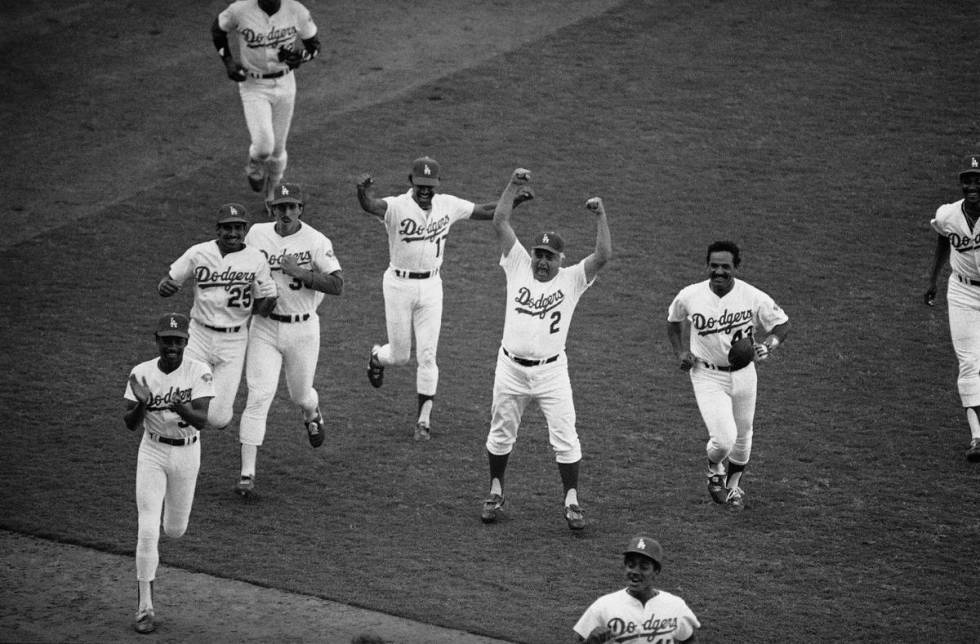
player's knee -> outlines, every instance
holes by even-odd
[[[486,443],[486,448],[488,452],[496,456],[501,456],[509,454],[512,450],[515,442],[515,437],[500,435],[495,435],[491,433],[488,437]]]
[[[709,452],[719,452],[726,455],[730,453],[734,446],[734,440],[726,437],[712,437],[708,442],[707,448]]]
[[[180,538],[186,533],[187,523],[185,520],[184,522],[164,523],[164,531],[167,536],[171,538]]]
[[[582,458],[582,454],[581,447],[577,440],[572,444],[554,449],[556,462],[560,464],[569,464],[579,462]]]
[[[233,416],[233,412],[230,411],[226,413],[222,412],[222,413],[209,414],[208,419],[208,424],[211,429],[222,430],[232,423]]]
[[[392,348],[391,355],[391,363],[395,365],[404,365],[409,362],[411,355],[410,349],[396,349]]]

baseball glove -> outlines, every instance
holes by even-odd
[[[301,64],[310,60],[310,56],[302,42],[297,41],[290,46],[279,46],[277,57],[279,61],[284,63],[292,70],[298,68]]]
[[[741,369],[753,361],[755,357],[755,351],[752,340],[749,336],[745,336],[733,342],[728,355],[728,361],[730,366],[734,369]]]

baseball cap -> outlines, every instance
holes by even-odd
[[[416,159],[413,163],[412,168],[412,172],[413,182],[418,185],[429,186],[438,186],[440,182],[439,178],[440,172],[440,167],[437,161],[428,156],[424,156]]]
[[[558,233],[551,231],[547,231],[538,234],[534,239],[532,250],[540,248],[549,250],[558,254],[562,253],[564,249],[564,241]]]
[[[156,332],[156,336],[176,336],[185,338],[189,337],[188,331],[189,323],[188,317],[179,313],[172,312],[161,317],[158,322]]]
[[[623,552],[624,556],[628,554],[637,554],[645,556],[652,560],[659,566],[663,564],[663,552],[659,543],[655,540],[647,536],[640,535],[631,538],[627,547]]]
[[[234,223],[248,223],[247,214],[245,207],[237,203],[227,203],[219,207],[218,214],[217,224]]]
[[[304,204],[302,189],[298,185],[291,183],[283,183],[276,186],[273,191],[273,195],[269,202],[272,206],[279,203],[291,203]]]
[[[975,154],[968,155],[963,158],[959,175],[962,178],[965,174],[976,173],[980,174],[980,153],[973,153]]]

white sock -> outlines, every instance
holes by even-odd
[[[152,595],[152,581],[138,581],[139,596],[138,605],[138,610],[153,610]]]
[[[241,443],[241,459],[242,461],[241,476],[255,476],[257,453],[257,446]]]
[[[433,400],[427,400],[422,404],[419,415],[418,422],[428,427],[430,426],[430,416]]]
[[[980,420],[977,415],[976,411],[972,408],[966,408],[966,415],[971,434],[971,438],[975,439],[980,438]]]
[[[490,493],[492,495],[497,494],[502,496],[502,486],[500,480],[497,478],[492,479]]]
[[[567,491],[565,498],[565,506],[576,505],[578,504],[577,497],[577,492],[575,488],[572,488]]]

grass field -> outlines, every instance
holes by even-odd
[[[291,176],[309,189],[308,220],[332,239],[348,280],[346,295],[324,302],[317,385],[331,432],[323,449],[309,449],[299,414],[281,390],[258,461],[258,502],[245,504],[231,492],[239,466],[236,433],[207,436],[191,528],[181,541],[163,541],[160,555],[167,564],[314,595],[519,642],[565,642],[576,619],[594,598],[621,586],[618,552],[635,531],[656,535],[668,554],[661,586],[685,598],[703,624],[702,642],[976,641],[977,563],[980,559],[980,471],[962,458],[969,436],[959,405],[943,297],[933,310],[920,304],[934,240],[927,223],[938,205],[960,198],[955,172],[959,156],[980,145],[976,16],[968,2],[631,2],[510,53],[333,120],[318,118],[316,105],[300,105],[305,134],[290,141]],[[222,148],[196,172],[147,188],[126,186],[122,200],[80,225],[64,225],[0,253],[0,327],[8,366],[0,376],[0,527],[120,553],[133,552],[137,524],[133,493],[137,441],[121,422],[126,372],[153,353],[151,322],[168,307],[188,308],[189,299],[160,300],[154,285],[180,251],[210,235],[213,204],[230,195],[260,209],[240,174],[241,142],[222,132]],[[495,358],[503,323],[503,278],[490,225],[465,221],[454,226],[443,271],[446,298],[440,352],[441,379],[430,444],[413,444],[414,369],[388,369],[382,390],[371,389],[364,374],[367,351],[385,334],[380,284],[387,257],[383,228],[359,212],[352,180],[361,170],[375,173],[380,195],[403,190],[410,159],[424,152],[443,162],[445,191],[479,201],[495,199],[515,166],[531,168],[538,197],[513,217],[520,238],[552,226],[564,232],[572,263],[591,251],[595,229],[583,201],[598,193],[609,211],[615,257],[579,304],[567,346],[584,455],[580,496],[591,526],[573,535],[561,518],[561,489],[540,413],[528,413],[509,468],[507,520],[484,527],[478,513],[488,485],[484,450]],[[776,358],[761,366],[754,452],[743,482],[751,507],[734,515],[711,503],[704,487],[704,433],[687,378],[675,366],[665,336],[666,307],[678,289],[702,278],[706,244],[726,237],[741,244],[743,278],[772,294],[792,319],[793,333]]]

